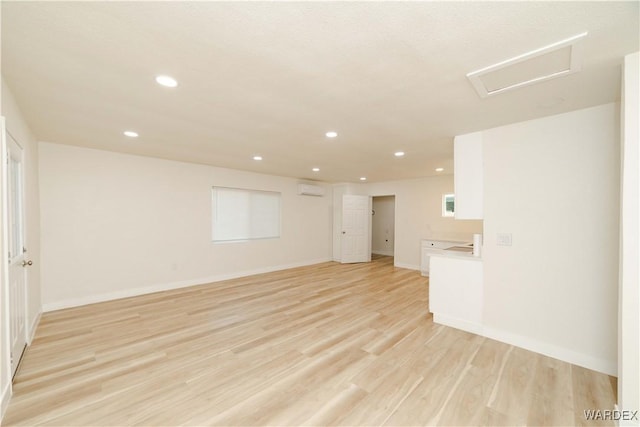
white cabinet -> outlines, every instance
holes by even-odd
[[[420,268],[422,276],[429,276],[429,264],[431,255],[436,253],[440,253],[441,250],[437,249],[432,249],[427,247],[423,244],[421,248],[421,259]]]
[[[453,257],[445,255],[432,255],[430,261],[429,294],[429,311],[433,313],[435,322],[467,331],[480,334],[482,330],[483,288],[483,264],[481,259],[474,257]]]
[[[483,167],[482,144],[482,132],[476,132],[474,133],[456,136],[454,140],[454,175],[455,197],[455,219],[483,219]]]

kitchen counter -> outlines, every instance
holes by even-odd
[[[478,261],[483,261],[481,256],[476,257],[471,253],[460,252],[449,250],[443,250],[438,253],[434,253],[429,256],[434,257],[439,257],[454,258],[467,260]]]
[[[429,240],[423,239],[421,242],[421,259],[420,268],[422,276],[429,276],[430,262],[430,257],[433,255],[460,256],[464,257],[471,256],[472,247],[472,243],[463,241],[443,240]]]

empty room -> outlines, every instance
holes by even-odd
[[[640,9],[638,1],[570,2],[417,2],[1,1],[0,298],[0,420],[3,426],[311,426],[640,425],[640,211],[639,90]]]

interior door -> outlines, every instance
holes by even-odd
[[[341,263],[371,262],[371,224],[372,200],[370,196],[348,195],[343,196],[342,214]]]
[[[23,155],[21,146],[7,133],[7,205],[9,264],[8,274],[9,278],[9,313],[11,357],[11,371],[13,376],[17,368],[26,344],[26,267],[32,263],[26,260],[24,243],[25,239],[24,214],[24,192]]]

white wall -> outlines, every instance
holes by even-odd
[[[454,186],[452,174],[433,177],[365,184],[343,184],[334,186],[334,260],[339,261],[340,257],[341,198],[343,194],[358,194],[376,196],[395,195],[395,255],[394,264],[399,267],[420,270],[420,243],[421,239],[467,240],[471,241],[473,234],[482,232],[482,221],[473,220],[465,221],[442,217],[442,194],[453,193]]]
[[[203,283],[260,272],[331,260],[331,228],[332,202],[331,187],[326,185],[326,197],[297,196],[297,181],[293,179],[212,167],[47,143],[40,143],[41,210],[42,215],[43,301],[47,310],[181,286]],[[215,244],[211,243],[211,189],[214,185],[282,192],[282,238],[255,241]]]
[[[395,196],[380,196],[373,198],[372,207],[375,213],[372,218],[372,253],[377,254],[390,256],[394,256],[394,239],[395,217]]]
[[[618,355],[618,407],[623,410],[638,410],[640,406],[640,291],[639,287],[640,277],[640,172],[640,144],[639,140],[640,92],[639,78],[640,74],[640,53],[626,56],[623,74],[622,159],[621,182],[622,186],[621,221],[620,235],[621,239],[620,275]],[[639,425],[636,423],[622,420],[621,425]]]
[[[25,174],[25,208],[26,212],[25,225],[27,255],[29,259],[33,261],[33,265],[26,270],[27,286],[27,305],[26,310],[27,320],[27,342],[30,342],[35,330],[41,312],[40,251],[40,216],[38,180],[38,153],[36,141],[25,120],[8,86],[2,80],[2,94],[1,98],[2,114],[6,119],[6,125],[7,133],[11,135],[23,149],[23,158]],[[2,345],[0,357],[2,359],[0,385],[0,393],[4,392],[10,384],[10,367],[5,363],[9,360],[8,335],[1,338]],[[3,334],[9,333],[4,329],[8,323],[7,313],[3,311],[2,316]],[[7,258],[2,258],[3,269]],[[7,284],[3,282],[2,287],[6,288]],[[7,149],[2,146],[2,153]],[[6,289],[3,289],[3,296],[5,295]],[[4,248],[2,253],[7,254]],[[4,273],[1,277],[5,278]],[[2,404],[7,403],[3,400]]]
[[[483,319],[489,336],[584,366],[615,375],[617,362],[618,229],[619,223],[619,117],[617,104],[609,104],[483,131],[484,169],[484,242],[483,249],[485,296]],[[496,233],[512,233],[513,246],[497,246]]]

